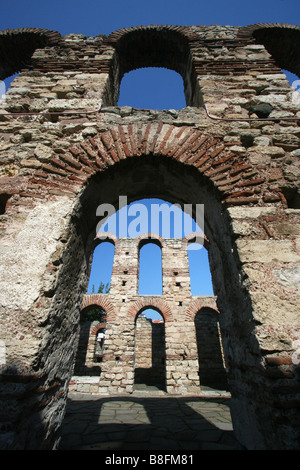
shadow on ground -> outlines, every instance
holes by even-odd
[[[69,395],[65,418],[62,427],[61,450],[81,449],[86,450],[197,450],[243,450],[234,436],[229,409],[230,403],[230,398],[218,397],[170,396],[166,394],[162,396],[136,396],[132,395],[104,397],[97,395],[92,395],[73,393]]]

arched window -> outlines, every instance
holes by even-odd
[[[182,76],[174,71],[164,68],[148,67],[135,70],[125,74],[121,82],[118,106],[129,106],[140,109],[155,109],[159,110],[166,109],[181,109],[186,106]]]
[[[109,288],[111,279],[113,265],[114,253],[114,245],[111,241],[106,241],[99,244],[94,250],[92,263],[87,293],[105,293],[109,292]]]
[[[139,295],[162,295],[163,291],[162,284],[162,260],[161,247],[156,243],[148,241],[140,247],[139,252]]]
[[[209,264],[208,256],[208,252],[204,246],[199,243],[193,242],[195,243],[189,243],[188,248],[189,267],[190,275],[191,295],[214,295],[211,274]]]
[[[195,76],[193,63],[191,59],[191,53],[189,41],[184,31],[179,31],[177,27],[167,27],[135,28],[127,33],[110,37],[115,43],[117,54],[117,75],[112,82],[118,89],[115,90],[115,96],[119,96],[119,86],[125,74],[130,72],[145,68],[165,68],[169,70],[169,78],[172,70],[181,76],[181,80],[177,83],[182,83],[183,85],[185,100],[178,107],[174,105],[174,101],[171,105],[162,105],[166,109],[180,109],[185,107],[185,101],[188,106],[198,106],[201,99]],[[137,105],[138,108],[163,109],[159,107],[156,108],[152,100],[150,106]],[[156,95],[160,95],[159,91],[162,88],[161,83],[156,91]],[[144,88],[144,97],[150,93]],[[173,87],[169,79],[169,89]],[[166,95],[170,92],[167,88],[165,91]],[[139,90],[135,87],[134,94]],[[131,105],[131,103],[125,103]]]

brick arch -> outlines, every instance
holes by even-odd
[[[296,30],[300,31],[300,26],[296,25],[279,23],[255,23],[257,24],[253,24],[242,27],[239,28],[238,32],[237,37],[242,38],[250,38],[252,37],[254,32],[263,29],[270,29],[274,31],[275,28]]]
[[[158,311],[164,318],[165,322],[169,322],[173,321],[173,315],[171,309],[167,303],[163,299],[152,297],[147,297],[136,300],[130,307],[128,311],[128,320],[134,321],[139,313],[147,308],[152,308]]]
[[[120,78],[127,72],[138,68],[147,67],[165,67],[174,70],[182,75],[188,82],[188,75],[190,75],[190,71],[188,71],[190,50],[189,41],[198,37],[190,29],[182,27],[152,25],[150,26],[145,26],[126,28],[112,32],[102,44],[112,46],[116,49],[118,56]],[[147,54],[144,53],[147,49]]]
[[[38,48],[42,48],[48,46],[52,46],[58,43],[61,38],[60,33],[46,29],[34,28],[23,28],[19,29],[0,31],[0,54],[1,58],[0,75],[0,81],[20,71],[21,68],[26,67],[28,68],[28,65],[31,61],[31,57],[34,51]]]
[[[96,325],[91,329],[91,334],[96,336],[99,330],[108,328],[106,323],[100,323]]]
[[[202,241],[204,247],[207,249],[209,248],[209,240],[205,234],[201,232],[195,232],[188,234],[183,240],[186,246],[187,247],[189,243],[191,243],[195,241],[197,242],[197,240]]]
[[[173,32],[177,33],[190,40],[197,39],[199,38],[197,34],[190,27],[169,25],[150,25],[146,26],[135,26],[128,28],[123,28],[112,32],[104,42],[112,45],[116,43],[127,34],[135,32],[139,32],[143,31],[148,32],[155,31],[164,33],[169,32]]]
[[[116,246],[118,242],[119,239],[118,238],[115,234],[108,232],[98,232],[94,240],[94,242],[97,246],[98,245],[104,242],[109,242]]]
[[[194,319],[196,315],[201,309],[208,308],[212,310],[216,313],[218,314],[220,313],[217,307],[216,300],[214,297],[205,297],[194,300],[188,308],[186,312],[184,317],[186,321],[194,321]]]
[[[148,243],[153,243],[160,247],[161,248],[163,248],[164,242],[164,240],[162,236],[158,234],[151,232],[147,233],[145,233],[139,236],[138,239],[138,249],[139,249],[143,246]]]
[[[116,126],[74,145],[66,152],[52,157],[50,161],[43,164],[42,169],[36,170],[35,175],[29,179],[30,190],[47,195],[53,188],[63,194],[78,194],[91,176],[129,158],[149,155],[170,158],[184,165],[191,166],[211,181],[219,194],[221,201],[228,205],[256,204],[263,205],[267,202],[287,204],[280,188],[270,190],[271,178],[271,170],[263,170],[253,166],[247,159],[246,155],[233,153],[230,149],[231,143],[224,143],[220,138],[208,135],[193,127],[183,126],[179,127],[169,124],[153,122],[151,123],[135,123]]]
[[[300,26],[296,25],[276,23],[260,23],[240,28],[238,32],[238,38],[253,39],[259,44],[263,44],[272,57],[279,68],[287,70],[295,74],[300,77],[300,56],[299,47],[295,46],[300,43]]]
[[[148,67],[163,67],[174,71],[180,74],[183,80],[184,89],[187,105],[194,106],[199,101],[195,69],[192,57],[192,42],[200,38],[190,28],[177,26],[170,26],[152,25],[150,26],[145,26],[126,28],[111,33],[106,40],[105,39],[103,44],[114,48],[116,52],[115,59],[117,64],[118,74],[117,81],[120,82],[125,73],[141,68]]]
[[[107,317],[107,322],[111,322],[115,321],[116,317],[116,315],[115,310],[113,305],[106,294],[88,294],[84,296],[81,308],[81,310],[93,306],[97,306],[101,307],[105,310]]]

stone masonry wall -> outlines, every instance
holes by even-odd
[[[145,235],[139,239],[115,239],[115,251],[110,290],[110,294],[86,295],[83,302],[84,309],[88,305],[98,305],[105,308],[104,298],[109,301],[113,313],[107,315],[107,327],[105,341],[105,348],[99,376],[99,393],[106,393],[133,392],[135,367],[141,367],[136,363],[137,331],[138,322],[135,318],[147,307],[157,309],[162,315],[165,321],[165,331],[164,338],[158,346],[164,351],[165,384],[168,392],[199,393],[199,368],[196,343],[195,328],[192,317],[188,319],[183,318],[187,308],[198,299],[197,309],[199,310],[204,306],[209,306],[216,309],[215,297],[208,297],[198,298],[191,295],[186,240],[166,239],[159,238],[162,248],[162,261],[163,295],[159,296],[144,296],[138,295],[139,244],[145,240]],[[72,389],[83,390],[82,384],[85,379],[72,377]],[[90,392],[89,379],[85,378],[86,390]],[[152,241],[157,239],[154,234],[146,234],[152,237]],[[93,390],[95,389],[93,380]]]
[[[297,73],[299,51],[294,46],[300,27],[275,24],[242,28],[226,26],[144,27],[120,30],[106,37],[87,38],[81,35],[62,36],[39,30],[4,32],[0,33],[0,48],[10,44],[10,55],[3,54],[2,76],[21,70],[1,103],[0,122],[0,245],[1,258],[0,281],[1,383],[3,410],[1,417],[1,447],[8,449],[52,449],[57,447],[73,365],[80,313],[86,290],[97,222],[96,209],[101,202],[117,205],[119,195],[128,195],[128,202],[144,197],[159,197],[179,203],[204,203],[206,236],[232,402],[232,416],[235,434],[247,449],[299,449],[299,424],[299,238],[300,224],[299,201],[299,103],[281,68]],[[104,295],[101,302],[115,328],[107,324],[107,341],[113,344],[114,355],[107,358],[105,373],[114,375],[114,388],[120,386],[120,374],[127,374],[122,383],[130,391],[132,376],[134,318],[143,309],[153,304],[164,316],[166,338],[171,338],[166,353],[166,375],[174,380],[172,388],[180,391],[195,379],[188,374],[197,369],[193,358],[181,359],[192,333],[200,299],[187,298],[173,282],[174,264],[166,265],[165,298],[146,298],[133,293],[137,275],[130,255],[123,265],[121,259],[131,247],[129,241],[116,247],[115,298],[113,303]],[[183,76],[187,107],[181,110],[140,110],[116,105],[123,73],[142,66],[167,66]],[[19,40],[26,45],[24,59],[15,50]],[[174,339],[177,331],[186,331],[180,343]]]
[[[209,324],[214,322],[219,315],[214,296],[191,296],[189,266],[186,239],[163,239],[153,234],[147,234],[138,239],[115,239],[115,253],[109,294],[91,294],[84,297],[83,308],[99,305],[105,309],[105,300],[109,302],[112,312],[107,314],[107,321],[103,355],[100,368],[90,356],[83,361],[88,370],[94,370],[98,378],[98,384],[93,374],[76,373],[71,382],[71,389],[83,392],[97,391],[102,394],[123,393],[132,393],[136,377],[138,384],[146,377],[147,381],[154,382],[157,368],[158,383],[171,393],[201,393],[201,369],[205,366],[205,381],[210,376],[210,386],[221,384],[225,386],[223,361],[220,366],[220,339],[217,329],[217,344],[208,334]],[[139,262],[139,248],[143,242],[147,242],[147,236],[152,241],[159,241],[162,248],[162,264],[163,294],[159,296],[138,296]],[[157,309],[165,320],[163,324],[152,323],[139,315],[147,307]],[[84,350],[84,355],[94,348],[96,336],[91,325],[89,339]],[[196,328],[195,318],[197,312],[205,321]],[[203,347],[210,351],[208,356],[203,357]],[[207,320],[207,312],[202,313],[206,308],[210,308]],[[199,340],[199,329],[204,336]],[[187,309],[191,309],[191,314],[186,316]],[[152,369],[146,372],[136,369]],[[87,375],[93,375],[92,379]]]

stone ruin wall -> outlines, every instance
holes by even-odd
[[[256,25],[249,27],[144,27],[118,31],[108,36],[87,37],[39,30],[4,31],[0,35],[1,57],[0,79],[21,70],[1,104],[0,124],[1,244],[0,312],[2,365],[1,369],[2,407],[1,446],[8,449],[55,448],[59,440],[59,427],[63,417],[75,350],[74,346],[83,298],[86,289],[96,223],[96,208],[100,201],[117,204],[118,195],[125,194],[132,200],[149,195],[180,202],[204,203],[206,210],[205,232],[209,243],[209,255],[232,397],[232,419],[237,438],[248,449],[292,449],[299,448],[299,239],[299,105],[281,67],[299,75],[299,27],[286,25]],[[187,107],[181,110],[137,110],[130,107],[117,108],[118,87],[124,72],[143,66],[165,66],[179,72],[184,80]],[[135,315],[147,305],[137,296],[127,310],[126,328],[134,323]],[[104,298],[106,312],[114,318],[115,306]],[[124,324],[115,329],[126,338]],[[176,370],[183,366],[177,357]],[[186,319],[190,306],[184,305]],[[147,45],[149,54],[142,53]],[[123,294],[129,293],[129,283]]]
[[[219,313],[210,308],[202,307],[198,313],[198,319],[195,318],[194,331],[192,324],[188,331],[189,344],[184,343],[184,352],[180,354],[185,360],[185,364],[188,374],[172,364],[168,355],[169,362],[166,366],[166,349],[165,324],[163,320],[151,321],[142,314],[137,317],[134,333],[134,356],[132,368],[124,375],[123,365],[119,361],[121,340],[115,339],[111,341],[109,333],[105,335],[103,351],[101,355],[101,362],[95,353],[99,328],[98,321],[82,323],[79,331],[83,330],[83,337],[89,341],[79,342],[76,351],[74,374],[69,385],[69,390],[84,393],[100,393],[105,395],[119,393],[132,393],[136,384],[154,386],[161,390],[176,394],[180,393],[200,395],[211,394],[227,396],[226,366],[222,349],[222,340],[218,326],[218,319]],[[115,352],[115,358],[119,362],[119,369],[102,364],[107,360],[107,354]],[[181,342],[184,332],[177,329],[175,324],[174,332],[170,334],[178,340],[179,350],[183,351]],[[187,328],[186,322],[183,328]]]
[[[137,239],[133,238],[125,239],[114,237],[115,253],[109,294],[86,294],[83,301],[83,311],[95,305],[108,310],[106,317],[104,350],[101,363],[95,363],[94,349],[97,333],[103,323],[87,325],[83,322],[83,328],[91,328],[83,345],[78,345],[76,349],[87,348],[82,373],[78,374],[75,367],[70,387],[72,391],[93,392],[104,394],[133,393],[135,378],[141,383],[143,377],[135,377],[136,372],[147,377],[151,372],[135,371],[141,368],[151,368],[152,360],[152,347],[154,358],[158,353],[160,365],[158,373],[160,377],[159,385],[170,393],[200,394],[201,390],[200,366],[205,369],[205,374],[211,375],[211,385],[222,383],[223,366],[217,358],[221,353],[221,343],[213,342],[214,338],[209,332],[209,328],[213,327],[217,328],[219,314],[214,296],[192,296],[190,286],[189,262],[187,249],[189,240],[194,241],[193,234],[186,239],[164,239],[153,234],[146,234]],[[159,243],[162,255],[162,295],[154,296],[138,295],[139,269],[139,251],[143,243],[148,241]],[[147,306],[159,312],[164,320],[163,331],[157,334],[162,340],[152,344],[156,335],[148,332],[152,330],[159,330],[160,325],[152,324],[139,316]],[[208,313],[208,319],[201,323],[198,317],[198,329],[196,319],[197,314],[204,318]],[[199,332],[204,332],[204,337],[200,338]],[[211,345],[210,354],[206,353]]]

